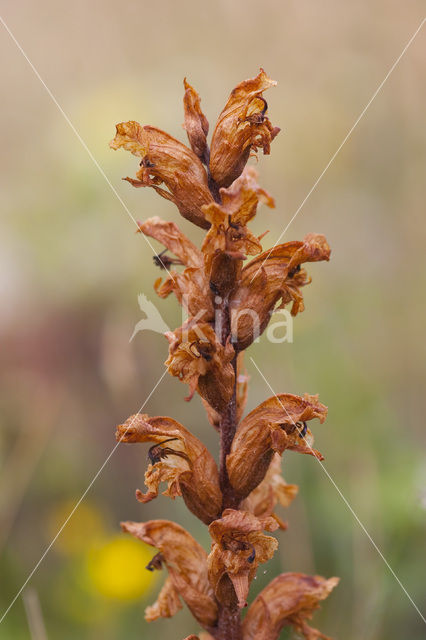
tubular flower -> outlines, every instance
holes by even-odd
[[[278,528],[277,522],[272,518],[259,518],[247,512],[227,508],[223,513],[221,518],[214,521],[209,527],[209,531],[213,540],[211,552],[208,559],[209,578],[219,602],[234,604],[240,608],[245,606],[250,583],[255,575],[259,564],[271,559],[278,546],[277,540],[262,533],[263,530],[272,531]]]
[[[278,127],[273,127],[266,115],[267,104],[262,95],[265,90],[278,84],[267,76],[262,68],[259,74],[254,78],[242,82],[233,89],[225,106],[218,119],[212,138],[210,160],[210,171],[213,178],[220,187],[227,187],[241,174],[252,152],[256,152],[258,148],[262,148],[265,155],[270,153],[270,144],[280,130]]]
[[[315,456],[321,460],[321,454],[312,448],[313,436],[305,423],[314,418],[318,418],[322,424],[327,416],[327,408],[318,401],[318,396],[312,396],[305,394],[304,398],[291,394],[280,394],[270,398],[262,403],[245,417],[238,427],[232,444],[231,451],[227,458],[227,470],[231,484],[241,498],[247,497],[259,484],[263,480],[271,462],[275,451],[281,454],[287,449]]]
[[[261,519],[270,516],[276,519],[281,529],[286,529],[287,526],[273,511],[276,505],[279,504],[284,507],[288,507],[297,495],[298,491],[297,485],[291,484],[287,484],[281,474],[281,454],[275,453],[264,478],[260,484],[251,492],[241,505],[243,509],[245,509]]]
[[[328,579],[318,576],[310,576],[299,573],[285,573],[276,578],[258,595],[249,608],[243,623],[243,640],[277,640],[281,630],[284,626],[290,625],[307,640],[331,640],[317,630],[308,626],[305,620],[311,618],[313,613],[319,606],[319,602],[325,599],[338,583],[339,579],[335,577]]]
[[[165,363],[170,373],[189,385],[190,395],[185,399],[190,400],[197,389],[202,398],[204,398],[215,411],[222,411],[232,398],[235,376],[233,367],[231,363],[234,357],[234,350],[229,341],[224,347],[218,339],[212,326],[206,323],[190,323],[166,334],[170,344],[169,351],[169,357]]]
[[[193,87],[189,84],[185,77],[184,82],[185,91],[183,100],[184,104],[184,127],[186,130],[191,147],[194,153],[200,158],[208,161],[208,155],[207,136],[209,129],[209,124],[207,119],[201,110],[200,97]]]
[[[168,570],[170,582],[176,592],[172,592],[172,586],[167,586],[165,592],[159,592],[162,602],[169,597],[174,601],[177,593],[187,605],[192,614],[201,625],[207,629],[215,624],[217,616],[217,605],[213,595],[213,591],[208,579],[207,566],[207,555],[205,551],[187,531],[175,523],[165,520],[153,520],[145,523],[127,522],[120,523],[123,530],[146,543],[160,550],[161,556],[161,561],[148,569],[160,568],[163,561]],[[165,613],[167,618],[176,611],[176,604],[164,609],[158,602],[148,609],[148,616]]]
[[[202,206],[211,202],[213,198],[208,187],[207,174],[201,162],[194,152],[168,134],[150,125],[142,126],[138,122],[130,121],[116,125],[116,136],[110,143],[110,147],[114,149],[124,148],[133,154],[141,158],[140,169],[136,175],[137,179],[125,178],[135,187],[153,187],[159,195],[173,202],[178,208],[182,216],[198,226],[208,229],[210,225],[205,219],[201,211]],[[158,186],[164,183],[167,190]]]
[[[311,282],[301,264],[307,262],[328,261],[330,256],[330,249],[324,236],[320,234],[308,234],[301,243],[294,241],[279,245],[257,256],[243,268],[240,284],[231,296],[230,305],[235,312],[233,316],[233,341],[237,349],[241,350],[245,349],[264,331],[277,304],[281,300],[278,309],[285,307],[289,302],[293,302],[291,313],[294,317],[300,311],[304,310],[303,298],[300,288]]]
[[[151,417],[137,413],[117,428],[116,439],[121,442],[130,443],[155,442],[149,453],[150,463],[145,475],[145,481],[148,491],[144,494],[138,490],[137,497],[140,502],[146,503],[157,497],[160,483],[168,482],[167,490],[162,494],[173,498],[182,495],[188,508],[207,525],[220,514],[222,496],[219,486],[217,466],[213,458],[204,445],[178,422],[168,417]]]

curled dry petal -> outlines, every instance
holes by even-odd
[[[282,628],[287,625],[291,625],[308,640],[331,640],[320,632],[308,626],[305,620],[311,618],[313,613],[319,606],[319,602],[325,599],[338,583],[339,579],[334,577],[329,579],[318,576],[310,576],[299,573],[285,573],[276,578],[258,595],[249,608],[243,623],[243,640],[277,640]]]
[[[190,241],[174,222],[168,222],[163,220],[157,215],[142,222],[138,223],[138,231],[156,240],[169,250],[180,260],[183,265],[196,268],[203,266],[203,256],[199,249]]]
[[[241,508],[245,509],[260,518],[270,516],[275,517],[281,529],[285,529],[286,525],[273,511],[276,505],[279,504],[284,507],[289,506],[298,493],[298,489],[297,485],[287,484],[281,474],[281,454],[275,453],[264,478],[260,484],[251,492],[241,505]]]
[[[199,268],[188,267],[181,273],[171,272],[169,277],[163,281],[160,277],[154,284],[154,288],[159,297],[166,298],[172,291],[181,305],[187,310],[189,315],[193,317],[197,317],[197,321],[209,322],[214,320],[214,310],[209,283],[205,276],[203,267]]]
[[[203,627],[209,627],[214,626],[217,616],[217,605],[214,599],[212,588],[208,580],[207,565],[207,555],[205,551],[187,531],[177,524],[166,520],[153,520],[145,523],[127,522],[122,522],[122,529],[150,545],[160,550],[169,573],[170,580],[176,590],[187,605],[192,614]]]
[[[222,290],[219,283],[220,273],[214,274],[212,266],[219,261],[214,259],[221,253],[227,253],[231,258],[242,259],[249,255],[255,255],[262,252],[262,247],[258,238],[251,233],[247,227],[247,223],[256,215],[257,206],[260,201],[274,208],[274,200],[267,192],[260,188],[257,182],[257,171],[252,167],[246,167],[241,176],[227,189],[220,188],[221,204],[212,203],[203,207],[205,218],[211,223],[211,227],[206,236],[202,247],[202,251],[204,255],[206,272],[217,289]]]
[[[132,415],[123,425],[118,426],[116,435],[117,441],[131,443],[153,442],[158,445],[150,450],[150,463],[145,475],[145,483],[148,489],[147,494],[137,493],[138,501],[148,502],[157,497],[160,482],[168,482],[168,487],[164,494],[172,498],[182,495],[188,508],[205,523],[209,524],[220,512],[222,497],[219,485],[217,466],[213,458],[204,445],[181,424],[169,417],[151,417],[141,414]]]
[[[116,135],[109,145],[114,149],[124,148],[133,154],[141,158],[140,169],[136,174],[137,179],[125,178],[135,187],[151,186],[163,197],[175,203],[183,217],[189,220],[198,226],[207,229],[210,225],[205,219],[201,211],[202,206],[209,203],[213,200],[208,185],[206,172],[201,162],[194,152],[173,137],[159,129],[147,125],[143,126],[133,120],[116,125]],[[160,187],[163,182],[167,190]]]
[[[197,156],[203,159],[207,160],[206,154],[208,150],[206,137],[209,130],[209,124],[201,109],[200,98],[198,94],[193,87],[189,84],[185,77],[184,82],[185,91],[183,100],[184,104],[184,128],[186,129],[189,141],[192,149]]]
[[[321,459],[321,454],[312,448],[313,436],[310,430],[303,423],[317,417],[323,423],[327,414],[327,408],[318,401],[318,396],[312,396],[305,394],[304,398],[291,394],[279,394],[268,399],[247,415],[238,427],[232,444],[231,451],[227,458],[227,468],[230,482],[240,497],[244,498],[258,486],[265,476],[275,451],[282,455],[284,450],[288,449],[302,453],[309,454]]]
[[[277,304],[280,300],[278,308],[282,308],[289,303],[293,303],[291,311],[292,316],[304,310],[303,298],[300,288],[311,282],[305,270],[300,265],[306,262],[328,261],[330,256],[330,249],[324,236],[320,234],[308,234],[302,242],[294,241],[279,245],[257,256],[243,268],[239,286],[232,295],[230,301],[232,312],[232,324],[233,342],[239,350],[245,349],[264,331]]]
[[[149,606],[145,609],[145,619],[149,622],[156,620],[161,617],[164,618],[168,618],[172,617],[182,608],[182,604],[180,600],[178,591],[176,590],[170,577],[167,577],[166,581],[161,589],[156,601],[153,605]]]
[[[170,373],[189,385],[190,393],[187,399],[190,400],[196,389],[215,411],[222,412],[230,401],[232,396],[235,377],[233,367],[231,363],[234,357],[234,350],[229,340],[225,346],[221,344],[211,324],[190,322],[175,330],[166,334],[170,343],[169,354],[166,364]]]
[[[227,187],[241,174],[246,164],[251,152],[256,152],[258,148],[262,148],[265,155],[270,153],[270,143],[279,132],[279,128],[273,127],[266,115],[267,104],[262,95],[263,91],[278,84],[267,76],[262,68],[259,74],[254,78],[242,82],[233,89],[225,106],[218,119],[212,138],[210,160],[210,171],[213,178],[219,186]]]
[[[227,605],[232,604],[245,607],[250,583],[255,576],[258,565],[271,559],[278,546],[277,540],[262,533],[263,530],[273,531],[279,527],[277,523],[272,517],[259,518],[248,512],[231,509],[226,509],[223,513],[221,518],[214,521],[208,528],[213,541],[211,553],[208,558],[209,578],[218,600]]]

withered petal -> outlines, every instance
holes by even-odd
[[[268,399],[247,415],[238,427],[232,444],[231,451],[227,458],[227,468],[230,482],[241,498],[245,498],[263,480],[271,462],[274,452],[282,453],[286,449],[309,454],[321,459],[321,454],[312,448],[313,436],[309,429],[302,439],[297,423],[302,423],[317,417],[323,423],[327,414],[327,408],[318,401],[318,396],[311,396],[307,394],[303,397],[290,394],[279,394]]]
[[[273,199],[267,192],[260,188],[257,182],[257,171],[252,167],[246,167],[240,177],[227,189],[220,188],[221,204],[212,203],[203,207],[205,217],[212,225],[204,240],[202,247],[202,253],[204,254],[206,275],[214,282],[218,280],[212,272],[213,261],[218,252],[225,252],[230,256],[241,260],[247,255],[255,255],[262,252],[262,247],[258,238],[251,233],[246,225],[256,214],[258,202],[263,202],[272,208],[275,204]],[[220,285],[216,283],[217,288],[221,289]],[[223,272],[223,264],[221,268]]]
[[[145,495],[138,491],[137,498],[142,502],[147,502],[158,496],[158,487],[161,482],[168,482],[168,488],[164,494],[172,498],[182,495],[188,508],[205,523],[209,524],[220,512],[222,496],[219,486],[218,472],[216,463],[206,447],[181,424],[168,416],[150,417],[144,414],[133,415],[123,424],[118,426],[116,436],[118,441],[126,443],[154,442],[159,445],[159,459],[150,464],[145,475],[145,481],[148,491]]]
[[[189,84],[185,77],[184,82],[185,91],[183,100],[184,104],[184,128],[186,129],[189,141],[192,149],[197,156],[208,161],[206,153],[208,151],[207,144],[207,136],[209,129],[209,124],[207,119],[201,110],[200,97],[193,87]]]
[[[146,607],[145,612],[145,619],[149,622],[154,621],[161,617],[164,618],[169,618],[175,615],[183,606],[179,598],[179,594],[170,577],[168,577],[160,591],[156,601],[153,605]]]
[[[168,222],[163,220],[157,215],[142,222],[138,223],[138,230],[144,234],[160,242],[176,256],[178,257],[185,266],[194,267],[203,267],[203,257],[200,251],[185,235],[174,222]]]
[[[232,323],[233,343],[238,350],[244,350],[259,336],[263,333],[275,308],[282,308],[290,302],[294,302],[291,312],[293,316],[304,310],[303,298],[300,288],[311,282],[304,269],[299,268],[304,262],[328,261],[330,256],[330,249],[324,236],[320,234],[308,234],[303,241],[292,241],[277,246],[256,256],[243,268],[239,285],[232,294],[230,298],[230,304],[232,316]]]
[[[281,457],[279,453],[274,453],[273,457],[265,476],[261,483],[252,491],[242,503],[241,508],[245,509],[249,511],[259,518],[270,516],[274,517],[282,529],[287,527],[273,512],[276,505],[279,504],[284,507],[288,507],[298,493],[298,489],[297,485],[291,484],[287,484],[281,474]]]
[[[202,626],[207,627],[214,626],[217,618],[217,605],[214,599],[212,588],[208,580],[207,565],[207,555],[204,550],[188,532],[179,525],[173,522],[165,520],[154,520],[143,523],[129,522],[121,523],[122,529],[150,545],[160,550],[169,573],[170,580],[180,596],[185,602],[193,615]]]
[[[276,578],[258,595],[249,608],[243,623],[243,640],[277,640],[282,628],[287,625],[291,625],[298,631],[302,633],[307,640],[314,640],[314,638],[323,638],[327,640],[325,636],[308,626],[304,620],[311,618],[313,611],[318,608],[320,601],[324,600],[339,582],[339,578],[326,579],[320,576],[310,576],[299,573],[285,573]]]
[[[267,76],[262,68],[259,74],[254,78],[242,82],[234,88],[224,108],[219,117],[212,137],[210,159],[210,171],[213,178],[220,187],[227,187],[241,174],[251,153],[259,148],[263,149],[264,154],[270,154],[270,143],[279,131],[279,128],[273,128],[266,114],[267,105],[262,96],[263,91],[278,84]]]
[[[112,149],[124,148],[142,159],[140,170],[136,173],[137,181],[128,179],[135,186],[151,186],[161,195],[175,203],[183,217],[203,228],[208,229],[210,225],[205,219],[201,211],[201,207],[214,201],[208,186],[206,171],[195,153],[173,137],[161,130],[148,125],[142,126],[134,121],[116,124],[116,137],[109,143]],[[163,182],[168,191],[158,187]]]

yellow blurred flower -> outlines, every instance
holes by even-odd
[[[55,543],[55,550],[65,555],[74,554],[78,554],[86,551],[88,546],[104,537],[104,529],[102,513],[97,507],[89,502],[83,501],[69,520]],[[77,499],[61,501],[50,512],[47,519],[47,537],[52,540],[71,513],[75,506]]]
[[[87,557],[87,567],[88,575],[91,585],[102,595],[109,598],[121,600],[131,600],[136,599],[149,592],[156,580],[156,575],[146,570],[146,566],[152,558],[152,550],[146,545],[134,539],[117,536],[109,540],[100,546],[89,549]]]

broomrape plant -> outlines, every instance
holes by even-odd
[[[246,163],[261,148],[266,155],[279,130],[269,121],[263,92],[276,84],[262,69],[258,75],[235,86],[214,128],[209,149],[207,138],[209,124],[202,111],[198,94],[184,79],[184,124],[191,148],[157,128],[132,121],[118,124],[110,147],[126,149],[141,160],[135,178],[124,178],[135,187],[149,187],[175,204],[183,217],[207,231],[200,251],[175,224],[153,217],[139,224],[138,231],[159,241],[167,249],[153,259],[168,275],[155,281],[154,288],[163,299],[173,292],[189,317],[176,331],[165,333],[169,343],[168,372],[189,386],[188,400],[199,393],[209,421],[218,433],[220,441],[220,467],[205,446],[181,424],[171,417],[136,414],[117,427],[117,440],[129,443],[154,443],[149,450],[149,464],[145,476],[146,492],[137,491],[137,499],[144,504],[158,497],[160,483],[167,483],[166,496],[183,498],[188,509],[208,526],[212,542],[209,555],[183,527],[168,520],[122,523],[122,529],[158,550],[146,569],[153,570],[166,569],[168,574],[156,602],[146,609],[146,620],[173,616],[185,603],[203,630],[199,640],[276,640],[284,626],[289,625],[309,640],[327,637],[307,624],[313,612],[337,584],[339,579],[283,572],[259,593],[248,609],[243,621],[240,616],[259,565],[271,559],[278,546],[277,538],[264,534],[287,526],[274,512],[277,503],[287,507],[297,494],[297,486],[287,484],[281,475],[281,457],[286,449],[323,458],[313,447],[313,436],[308,424],[315,419],[324,422],[328,409],[313,395],[282,394],[269,398],[243,418],[247,394],[247,379],[243,366],[244,351],[265,330],[274,310],[290,304],[293,317],[305,309],[301,288],[311,282],[303,263],[329,260],[330,249],[323,235],[309,234],[301,241],[285,242],[263,253],[260,237],[256,237],[246,225],[255,217],[259,201],[274,208],[274,199],[257,184],[257,171]],[[185,640],[198,640],[193,634]]]

